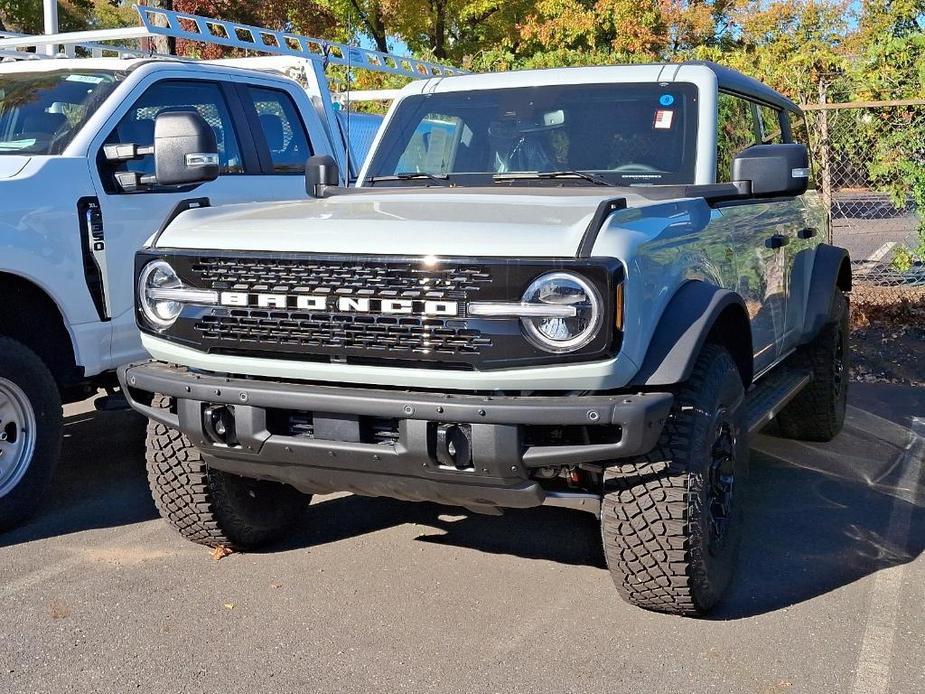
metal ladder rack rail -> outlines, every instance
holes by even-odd
[[[77,57],[77,49],[84,51],[88,57],[98,58],[105,57],[140,58],[152,55],[147,51],[86,41],[76,41],[72,43],[57,44],[37,35],[30,35],[11,32],[0,32],[0,42],[7,40],[18,45],[6,47],[0,47],[0,62],[5,59],[18,60],[37,60],[56,59]],[[62,51],[53,56],[40,51],[32,52],[21,49],[33,47],[39,48],[50,44],[61,47]]]
[[[134,5],[142,25],[137,27],[0,38],[0,50],[9,56],[10,49],[39,48],[49,45],[66,47],[63,52],[67,55],[73,54],[73,46],[80,46],[92,52],[107,50],[126,57],[144,57],[148,54],[141,50],[103,45],[99,41],[122,41],[161,36],[255,52],[302,58],[324,65],[338,65],[419,79],[465,74],[464,70],[410,57],[391,54],[322,39],[159,8]]]

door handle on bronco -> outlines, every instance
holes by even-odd
[[[767,239],[765,243],[767,248],[772,249],[782,248],[790,243],[790,237],[782,234],[775,234]]]

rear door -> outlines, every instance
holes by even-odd
[[[97,251],[103,250],[106,308],[113,324],[112,357],[114,365],[128,361],[142,354],[133,313],[133,258],[136,251],[156,232],[180,202],[207,198],[212,206],[246,202],[293,199],[304,196],[301,157],[311,152],[309,135],[292,91],[273,86],[273,80],[204,78],[193,70],[178,77],[157,73],[140,85],[93,145],[95,160],[92,168],[99,194],[96,226],[100,229]],[[221,171],[217,180],[181,188],[167,188],[153,185],[128,193],[116,183],[115,172],[124,171],[154,174],[153,155],[129,162],[107,162],[103,154],[103,144],[116,143],[153,144],[154,120],[160,112],[171,111],[197,111],[213,128],[218,143]]]

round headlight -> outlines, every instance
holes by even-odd
[[[522,301],[529,304],[539,305],[546,304],[557,307],[571,307],[575,310],[571,316],[522,318],[525,335],[533,344],[543,350],[556,353],[574,351],[585,346],[595,338],[602,324],[602,310],[600,297],[596,290],[582,278],[571,273],[555,272],[538,277],[524,293]]]
[[[146,265],[140,274],[138,284],[139,301],[145,318],[155,327],[160,330],[166,329],[173,325],[181,313],[183,305],[180,301],[158,298],[152,295],[152,290],[163,289],[175,289],[183,286],[182,282],[173,269],[168,263],[162,260],[157,260]]]

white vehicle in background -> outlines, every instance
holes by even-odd
[[[0,355],[0,530],[11,526],[34,510],[51,476],[59,451],[62,425],[61,404],[85,398],[97,388],[116,386],[114,367],[144,357],[133,313],[133,259],[136,251],[169,219],[188,208],[304,197],[304,163],[310,155],[334,156],[347,184],[353,179],[378,122],[366,115],[347,119],[330,92],[324,69],[329,63],[420,78],[457,72],[436,65],[312,39],[151,8],[138,8],[141,27],[45,36],[0,35]],[[164,35],[276,55],[200,63],[105,45],[100,41],[137,39]],[[164,147],[181,157],[176,125],[193,121],[203,145],[199,165],[211,173],[205,181],[171,180],[155,167],[155,149]],[[25,50],[47,46],[62,50],[56,59]],[[214,137],[218,157],[209,145]]]

